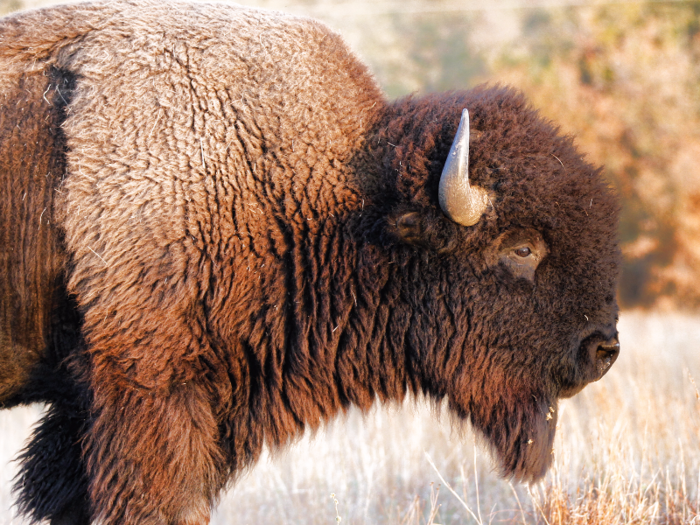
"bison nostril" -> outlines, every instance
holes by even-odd
[[[603,358],[610,357],[614,356],[618,354],[620,350],[620,343],[616,341],[613,343],[608,342],[600,344],[597,349],[597,354],[599,358]]]
[[[596,362],[598,372],[601,378],[612,365],[616,359],[620,351],[620,344],[616,337],[598,345],[596,351]]]

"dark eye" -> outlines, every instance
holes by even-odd
[[[514,252],[516,256],[523,258],[528,257],[532,253],[530,248],[526,246],[524,247],[520,247],[515,249]]]

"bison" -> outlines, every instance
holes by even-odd
[[[204,524],[221,489],[258,458],[264,446],[278,447],[348,409],[420,394],[441,402],[484,437],[505,476],[529,483],[542,477],[551,462],[558,399],[571,396],[606,372],[618,354],[616,287],[620,265],[617,235],[618,200],[599,172],[552,123],[540,116],[516,90],[498,86],[387,101],[369,72],[334,32],[310,19],[222,4],[143,0],[117,0],[64,6],[12,15],[0,21],[0,380],[0,407],[43,401],[49,406],[22,455],[17,486],[20,510],[36,522],[118,524]]]

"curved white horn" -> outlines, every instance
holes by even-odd
[[[439,203],[444,213],[453,221],[464,226],[472,226],[479,221],[488,204],[488,195],[485,189],[476,186],[471,187],[469,181],[469,115],[468,110],[464,108],[456,135],[444,166],[439,184]]]

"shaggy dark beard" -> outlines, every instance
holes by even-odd
[[[504,397],[491,404],[478,403],[471,406],[468,414],[461,412],[456,406],[450,406],[462,419],[470,421],[480,439],[480,443],[488,449],[498,465],[499,472],[503,477],[526,483],[534,483],[540,480],[546,473],[553,461],[553,447],[556,428],[558,407],[556,401],[549,400],[543,396],[530,395],[526,398]]]

